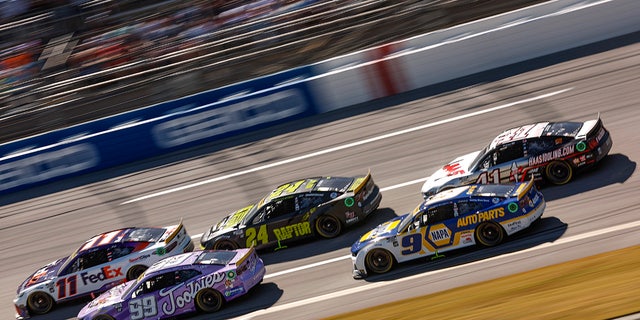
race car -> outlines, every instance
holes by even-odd
[[[542,216],[546,205],[542,194],[536,188],[532,179],[528,182],[504,185],[496,184],[476,184],[445,190],[424,201],[410,213],[396,217],[378,226],[364,235],[354,243],[351,249],[353,265],[353,278],[358,279],[363,278],[372,273],[379,274],[390,271],[395,264],[432,255],[438,256],[444,252],[477,244],[481,246],[491,247],[499,244],[508,236],[525,229]]]
[[[441,190],[448,188],[475,183],[509,183],[526,181],[532,177],[538,182],[546,181],[552,184],[561,185],[569,182],[576,171],[592,167],[608,154],[612,146],[612,140],[609,132],[604,127],[599,115],[597,119],[584,122],[541,122],[515,127],[502,132],[484,149],[458,157],[427,178],[420,191],[425,199]]]
[[[363,220],[378,208],[382,196],[378,186],[374,183],[370,171],[366,176],[348,177],[316,177],[302,179],[282,184],[265,196],[256,204],[245,207],[232,213],[204,232],[201,238],[201,244],[204,249],[232,250],[237,248],[254,246],[258,249],[276,246],[276,250],[286,243],[316,236],[322,238],[333,238],[341,234],[344,228]]]
[[[135,279],[151,265],[163,258],[194,250],[194,245],[182,223],[160,228],[125,228],[111,231],[96,235],[83,244],[69,256],[54,261],[37,270],[18,287],[17,295],[14,301],[17,319],[23,319],[35,314],[44,314],[50,311],[56,303],[74,299],[105,291],[128,280]]]
[[[262,283],[266,270],[263,262],[257,255],[254,248],[229,251],[196,251],[170,257],[157,262],[144,272],[138,279],[124,283],[104,293],[86,305],[79,313],[77,317],[82,320],[147,319],[163,319],[198,311],[209,313],[218,311],[228,302],[246,294],[254,287]]]

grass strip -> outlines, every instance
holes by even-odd
[[[432,319],[607,319],[640,312],[640,245],[609,252],[521,273],[428,295],[399,301],[331,317],[325,319],[392,319],[396,320],[425,318]]]

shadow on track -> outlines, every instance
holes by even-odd
[[[544,195],[546,201],[551,201],[563,198],[604,187],[610,185],[624,183],[632,175],[636,168],[636,163],[630,160],[626,155],[620,154],[611,154],[606,157],[592,170],[581,172],[570,182],[566,185],[560,186],[543,186],[540,190]]]
[[[211,319],[215,316],[215,319],[225,319],[237,317],[245,314],[271,307],[281,298],[283,291],[275,283],[269,282],[264,282],[256,287],[247,294],[236,299],[228,303],[219,311],[213,314],[206,314],[196,313],[186,314],[171,319]],[[47,314],[38,316],[32,316],[32,320],[58,320],[62,319],[77,320],[76,316],[81,309],[92,300],[89,298],[83,298],[58,305],[53,311]]]
[[[509,237],[505,242],[495,247],[487,248],[480,248],[476,246],[444,253],[445,257],[431,261],[430,257],[417,259],[397,265],[393,270],[388,273],[380,275],[371,275],[363,280],[369,282],[376,282],[394,280],[426,272],[439,270],[470,263],[505,254],[519,251],[557,240],[566,232],[568,225],[555,217],[544,217],[534,224],[528,229]]]
[[[440,94],[471,86],[480,83],[492,82],[530,71],[547,67],[556,64],[606,51],[636,43],[640,40],[640,31],[619,37],[610,39],[518,63],[490,70],[392,96],[383,98],[346,108],[306,118],[301,120],[284,123],[260,130],[220,140],[216,142],[127,165],[104,170],[100,172],[58,181],[6,195],[0,195],[0,205],[4,205],[27,200],[32,198],[98,182],[124,175],[165,165],[197,158],[231,147],[252,143],[282,134],[289,133],[313,126],[326,124],[338,120]]]
[[[350,228],[344,233],[337,237],[332,239],[314,239],[289,245],[286,249],[280,249],[275,253],[273,248],[260,250],[259,254],[267,266],[273,264],[307,258],[313,256],[338,250],[344,249],[345,255],[349,254],[349,249],[356,240],[364,234],[379,224],[384,222],[396,216],[396,214],[391,208],[380,208],[364,221]]]

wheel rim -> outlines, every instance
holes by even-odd
[[[222,305],[222,298],[220,294],[216,291],[212,290],[203,290],[198,294],[198,298],[197,303],[201,310],[205,312],[214,312],[220,309]]]
[[[382,250],[373,250],[367,257],[367,266],[370,271],[374,273],[383,273],[388,272],[392,268],[393,264],[393,260],[389,252]]]
[[[29,298],[28,302],[31,313],[32,312],[35,314],[43,314],[49,312],[53,305],[53,302],[51,297],[45,293],[41,292],[37,292],[32,294]]]
[[[228,241],[221,241],[217,243],[216,243],[214,247],[214,249],[219,250],[233,250],[237,249],[237,246],[236,246],[232,243]]]
[[[570,179],[572,174],[571,169],[565,162],[554,161],[548,165],[547,169],[547,173],[552,183],[557,184],[563,184],[567,183]]]
[[[316,223],[318,232],[322,236],[326,238],[332,238],[338,235],[341,231],[341,226],[340,222],[335,217],[326,215],[328,216],[323,216],[319,217]]]
[[[500,226],[499,226],[494,223],[484,223],[479,227],[478,234],[478,238],[480,243],[486,246],[493,246],[499,244],[503,239],[504,235],[502,230]]]

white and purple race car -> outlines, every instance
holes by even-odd
[[[78,318],[83,320],[146,319],[156,319],[167,318],[188,313],[199,312],[211,313],[220,310],[225,303],[244,295],[262,282],[266,271],[263,262],[258,256],[254,247],[234,250],[195,251],[167,258],[156,263],[147,270],[137,279],[118,286],[104,293],[85,306],[78,314]]]
[[[194,250],[194,245],[184,226],[180,224],[171,226],[152,228],[124,228],[99,234],[86,241],[71,255],[52,262],[37,270],[24,281],[19,287],[14,301],[17,319],[24,319],[36,314],[45,314],[52,310],[56,303],[71,300],[105,291],[129,280],[135,279],[154,263],[166,257]]]

